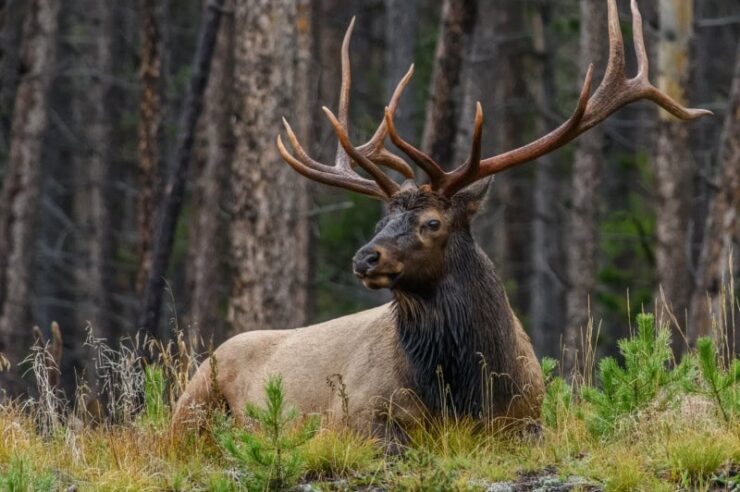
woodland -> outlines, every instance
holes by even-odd
[[[563,148],[496,176],[473,226],[474,237],[493,262],[513,308],[531,339],[547,385],[537,433],[513,432],[450,415],[422,422],[400,452],[354,431],[303,416],[284,401],[279,373],[265,385],[265,407],[246,409],[257,425],[245,430],[226,413],[214,412],[205,432],[181,435],[169,429],[171,410],[195,369],[223,341],[241,332],[306,326],[390,302],[389,290],[367,290],[353,273],[352,255],[369,240],[386,209],[381,201],[307,180],[282,161],[276,142],[286,117],[308,153],[320,162],[334,163],[338,137],[321,108],[339,105],[342,40],[353,17],[349,127],[353,142],[366,142],[381,122],[391,94],[413,62],[415,72],[394,114],[397,132],[449,170],[468,157],[478,101],[485,115],[481,153],[488,157],[526,144],[558,127],[572,113],[591,62],[596,82],[603,78],[609,54],[606,0],[0,0],[0,490],[603,490],[740,490],[740,161],[740,4],[734,0],[640,0],[652,84],[684,106],[709,110],[714,115],[684,123],[646,100],[628,105]],[[637,71],[629,0],[617,0],[629,75]],[[327,381],[333,391],[343,392],[341,381]]]

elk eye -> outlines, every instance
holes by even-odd
[[[432,231],[436,231],[440,229],[441,224],[439,220],[434,219],[427,221],[425,225],[428,229]]]

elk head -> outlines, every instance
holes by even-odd
[[[283,119],[286,133],[296,155],[289,153],[278,135],[277,144],[282,157],[294,170],[312,180],[378,198],[388,203],[388,215],[378,223],[374,238],[354,256],[354,272],[368,288],[387,288],[418,292],[434,287],[444,274],[445,258],[451,238],[460,235],[470,237],[470,223],[485,193],[487,178],[506,169],[534,160],[557,149],[601,122],[618,109],[639,99],[649,99],[681,120],[691,120],[713,113],[705,110],[685,108],[652,85],[648,77],[649,66],[643,36],[642,21],[636,0],[632,0],[633,32],[638,71],[631,79],[625,75],[624,45],[620,28],[616,0],[607,0],[610,50],[604,79],[591,95],[593,65],[589,68],[575,110],[567,120],[550,133],[519,148],[487,158],[481,158],[483,112],[478,102],[470,154],[463,164],[451,171],[446,171],[428,155],[405,141],[394,128],[393,116],[402,93],[413,73],[413,65],[398,84],[385,111],[384,118],[372,138],[361,146],[354,146],[348,135],[348,111],[350,83],[349,43],[354,23],[353,19],[344,38],[341,55],[342,73],[338,118],[327,108],[323,108],[339,139],[335,164],[331,166],[315,161],[303,149],[287,121]],[[384,146],[386,136],[429,177],[429,183],[418,187],[414,180],[414,171],[402,158],[389,152]],[[393,169],[407,179],[400,185],[383,172],[382,167]],[[365,177],[355,172],[353,165],[362,169],[370,177]]]

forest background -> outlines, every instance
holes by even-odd
[[[0,7],[0,348],[12,366],[0,378],[8,394],[23,392],[30,383],[17,364],[28,355],[36,325],[46,334],[55,320],[63,332],[62,386],[73,395],[76,375],[94,371],[85,342],[89,332],[110,342],[142,332],[167,340],[177,330],[200,340],[203,351],[242,330],[295,327],[353,312],[390,300],[388,292],[367,292],[351,273],[351,256],[369,237],[384,208],[376,201],[308,182],[282,162],[274,145],[285,115],[318,161],[333,161],[337,140],[319,108],[338,104],[340,42],[353,15],[357,18],[352,44],[351,130],[355,142],[365,141],[380,122],[389,93],[413,61],[417,72],[396,113],[399,132],[448,166],[461,162],[469,147],[475,103],[479,99],[487,116],[483,146],[486,156],[521,145],[557,126],[573,108],[588,62],[595,62],[598,81],[608,53],[605,0],[184,0],[121,2],[91,0],[3,0]],[[474,227],[478,242],[495,261],[515,309],[533,339],[538,356],[563,358],[566,371],[578,363],[582,333],[593,319],[600,354],[616,354],[616,340],[628,336],[625,318],[658,308],[672,313],[676,353],[711,331],[721,317],[735,316],[738,306],[722,289],[740,276],[740,6],[734,0],[642,0],[647,42],[655,85],[684,104],[712,110],[716,116],[686,125],[645,103],[633,104],[564,149],[495,178],[487,206]],[[631,40],[629,2],[620,1],[625,38]],[[173,227],[171,249],[162,230]],[[185,178],[182,198],[175,177]]]

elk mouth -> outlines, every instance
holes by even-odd
[[[401,277],[403,272],[401,268],[401,270],[389,272],[371,271],[364,273],[356,271],[354,273],[362,282],[365,287],[372,290],[377,290],[386,288],[391,289],[395,286]]]

